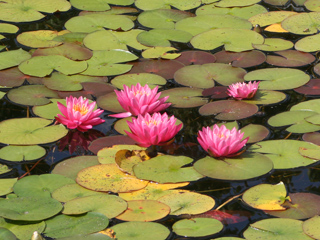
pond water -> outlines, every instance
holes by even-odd
[[[157,1],[129,0],[113,5],[117,1],[107,1],[113,10],[108,13],[106,3],[95,3],[106,10],[104,15],[79,10],[99,11],[85,1],[70,1],[73,6],[69,11],[65,0],[51,1],[62,11],[53,13],[54,6],[37,7],[41,1],[23,0],[26,7],[48,13],[37,21],[31,13],[25,21],[18,3],[12,3],[12,13],[15,17],[6,15],[1,9],[7,1],[0,2],[0,30],[4,37],[0,40],[4,48],[0,53],[0,83],[3,93],[0,105],[0,195],[0,239],[30,239],[33,232],[38,231],[46,239],[111,239],[111,235],[93,234],[109,226],[119,239],[219,239],[281,239],[320,239],[319,227],[320,201],[319,135],[320,93],[318,57],[319,45],[317,41],[320,11],[317,1],[226,1]],[[161,193],[161,199],[171,207],[171,213],[153,220],[157,226],[141,226],[147,236],[136,226],[120,227],[124,222],[137,221],[137,214],[126,218],[118,217],[126,208],[113,215],[108,211],[109,225],[102,216],[88,216],[102,211],[98,199],[82,205],[89,206],[87,210],[62,210],[63,203],[56,190],[74,182],[78,171],[99,164],[110,164],[110,156],[116,156],[117,151],[126,150],[120,161],[135,155],[128,146],[111,149],[112,145],[133,144],[128,136],[117,138],[127,127],[126,121],[107,116],[115,112],[124,112],[112,91],[123,84],[137,84],[159,85],[163,96],[168,96],[173,105],[164,111],[183,122],[183,127],[169,145],[154,147],[154,151],[164,154],[172,162],[179,156],[189,157],[190,161],[183,159],[185,167],[190,167],[190,175],[174,181],[161,179],[162,183],[191,182],[179,188],[180,192],[172,197],[178,201],[163,199],[166,194]],[[35,119],[39,117],[50,120],[42,128],[51,123],[58,110],[56,103],[69,95],[86,97],[97,102],[97,106],[105,111],[101,116],[105,122],[84,133],[74,130],[57,129],[33,136],[36,129],[25,118]],[[223,124],[230,128],[236,126],[249,136],[246,152],[234,158],[216,159],[209,157],[197,141],[198,130],[216,124]],[[235,101],[226,94],[227,87],[233,83],[246,81],[260,81],[259,89],[254,99]],[[101,182],[93,177],[82,179],[78,177],[77,182],[84,187],[82,181],[92,183],[91,191],[100,192]],[[48,212],[46,216],[39,216],[29,204],[30,199],[39,203],[43,212]],[[200,224],[195,227],[175,224],[182,220],[197,218]],[[9,146],[42,146],[42,150],[25,149],[3,150]],[[114,190],[112,196],[118,195],[127,201],[139,199]],[[285,221],[265,223],[261,220],[276,217]],[[200,222],[199,218],[219,220],[223,225],[219,223]],[[185,189],[196,194],[179,200],[178,195],[187,195]],[[1,23],[9,23],[20,28],[16,32]],[[164,169],[174,176],[180,167]],[[68,180],[48,177],[55,174],[65,175]],[[149,169],[153,176],[142,178],[155,182],[156,173]],[[91,195],[72,189],[78,197]],[[58,202],[47,202],[38,199],[51,199],[51,193]],[[110,174],[97,170],[89,175]],[[158,199],[154,196],[143,195],[141,199]],[[63,219],[77,214],[79,220]],[[48,59],[44,57],[60,55],[65,57]],[[32,218],[25,217],[27,211],[32,212]],[[159,206],[150,205],[150,213]],[[173,208],[178,212],[182,209],[182,214],[174,214]],[[16,124],[11,119],[21,119]],[[167,229],[157,229],[158,224]],[[193,177],[200,172],[203,176]],[[183,53],[179,58],[175,53]],[[199,228],[205,228],[201,234]],[[29,176],[40,176],[33,179]]]

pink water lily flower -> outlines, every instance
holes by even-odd
[[[259,86],[260,81],[256,82],[256,81],[247,83],[243,82],[243,83],[240,82],[230,85],[228,91],[228,95],[234,98],[235,99],[240,100],[245,99],[249,99],[254,97],[258,89],[258,84]]]
[[[249,137],[243,140],[242,139],[245,134],[238,130],[234,127],[231,131],[224,126],[223,124],[220,128],[216,123],[212,129],[209,127],[204,128],[198,132],[198,141],[204,150],[208,152],[212,156],[217,158],[222,157],[230,157],[234,156],[244,147],[247,142]]]
[[[59,114],[55,117],[56,121],[65,125],[70,129],[77,129],[80,131],[84,132],[92,128],[92,126],[100,124],[106,121],[98,117],[101,115],[104,110],[97,109],[93,112],[96,102],[88,103],[89,100],[82,97],[78,98],[70,96],[66,98],[66,102],[67,106],[65,106],[59,102],[57,103],[59,109],[63,115]]]
[[[172,103],[164,103],[170,97],[168,96],[159,99],[161,93],[157,93],[158,89],[157,85],[153,90],[146,84],[143,88],[138,82],[136,86],[132,85],[130,89],[128,86],[124,85],[124,90],[119,91],[115,90],[116,95],[117,93],[117,98],[119,102],[123,109],[127,111],[127,112],[116,114],[110,115],[108,116],[119,118],[123,118],[131,116],[138,116],[139,114],[144,115],[147,113],[152,114],[150,113],[159,112],[169,107]]]
[[[163,145],[174,137],[182,127],[182,124],[176,125],[176,118],[173,116],[170,117],[170,119],[166,113],[161,114],[159,113],[155,113],[151,115],[147,113],[145,116],[140,115],[136,118],[132,118],[132,122],[127,121],[131,132],[125,131],[127,135],[137,142],[140,146],[144,147],[148,147],[152,145]]]

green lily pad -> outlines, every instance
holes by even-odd
[[[252,71],[248,73],[243,77],[247,81],[261,80],[259,85],[259,89],[264,90],[285,90],[299,87],[305,84],[310,80],[310,76],[304,72],[300,70],[296,69],[284,68],[269,68],[265,69],[261,69]]]
[[[204,105],[199,109],[199,113],[204,116],[213,115],[215,115],[215,118],[219,120],[238,120],[246,118],[251,116],[258,112],[258,108],[257,105],[252,104],[244,102],[245,101],[227,100],[222,100],[220,101],[210,102]]]
[[[10,168],[6,165],[2,164],[0,164],[0,175],[3,174],[10,172],[12,169]]]
[[[3,33],[8,33],[13,34],[17,32],[18,30],[19,32],[19,28],[16,26],[12,24],[4,23],[0,23],[0,32]]]
[[[60,202],[66,202],[70,201],[74,199],[86,197],[96,195],[104,195],[105,193],[98,192],[87,189],[82,187],[75,183],[76,184],[71,184],[65,185],[57,189],[52,192],[52,197]]]
[[[131,176],[121,171],[115,163],[113,164],[107,164],[97,165],[90,167],[84,169],[79,172],[76,180],[78,184],[86,188],[96,191],[100,191],[107,192],[109,191],[117,193],[120,192],[126,192],[141,189],[147,185],[148,181],[143,181],[133,176]]]
[[[315,112],[320,113],[320,99],[314,99],[312,100],[301,102],[291,107],[290,111],[311,111]]]
[[[290,111],[286,112],[282,112],[276,115],[271,117],[268,121],[268,124],[274,127],[280,127],[287,126],[286,131],[294,133],[303,133],[316,131],[320,130],[320,126],[315,125],[308,122],[305,119],[311,116],[317,115],[317,113],[313,111]]]
[[[183,156],[175,156],[165,155],[163,156],[159,156],[143,162],[139,163],[133,167],[134,172],[137,177],[141,179],[149,180],[154,181],[160,183],[173,183],[189,181],[194,181],[199,179],[203,177],[203,176],[195,171],[192,167],[187,167],[183,168],[181,167],[185,165],[191,163],[193,159]]]
[[[126,111],[122,108],[122,107],[117,99],[117,96],[115,92],[112,92],[99,97],[97,100],[97,103],[98,107],[108,111],[117,113],[124,112]]]
[[[279,51],[286,50],[292,48],[294,44],[291,41],[282,39],[280,38],[266,38],[263,44],[253,44],[253,47],[256,49],[263,51]]]
[[[242,198],[245,203],[254,208],[262,210],[285,210],[285,208],[281,205],[285,202],[287,193],[285,186],[282,181],[281,183],[275,185],[267,184],[260,184],[250,188],[243,194]]]
[[[21,197],[36,197],[45,198],[51,197],[51,193],[57,189],[65,185],[75,183],[72,179],[56,174],[44,174],[40,175],[33,175],[25,177],[21,179],[14,185],[13,189],[15,193],[16,194]]]
[[[223,224],[218,220],[210,218],[192,218],[190,219],[185,219],[175,222],[172,227],[174,232],[178,235],[188,237],[201,237],[210,235],[215,234],[219,232],[223,229]]]
[[[251,104],[266,105],[272,104],[279,103],[285,100],[288,97],[283,92],[267,90],[259,90],[258,88],[258,90],[253,98],[241,101],[249,103]]]
[[[40,233],[45,229],[45,222],[43,221],[39,223],[31,223],[27,224],[19,222],[13,222],[7,221],[3,218],[0,217],[0,228],[5,228],[11,231],[18,239],[23,240],[30,240],[32,236],[34,231],[36,231]],[[2,238],[8,240],[10,239],[4,238]],[[1,233],[0,236],[1,238]]]
[[[100,231],[104,229],[108,226],[109,222],[108,218],[104,215],[100,213],[96,213],[92,212],[93,213],[88,213],[84,215],[76,216],[59,215],[46,221],[46,228],[44,234],[49,237],[56,238],[68,237],[80,234],[87,234],[96,232]]]
[[[187,10],[195,8],[199,6],[200,6],[201,2],[200,0],[159,0],[155,2],[151,2],[147,0],[136,0],[135,3],[136,7],[137,7],[143,10],[152,10],[157,9],[170,8],[170,6],[171,6],[180,10]]]
[[[33,106],[36,105],[44,105],[50,103],[50,99],[48,98],[57,98],[59,97],[57,93],[49,89],[42,85],[26,85],[18,88],[13,89],[8,92],[7,96],[9,100],[17,104]]]
[[[264,0],[264,2],[273,6],[283,6],[287,4],[288,2],[288,0]],[[296,1],[298,0],[294,0],[294,2]]]
[[[71,32],[84,33],[88,33],[92,32],[106,28],[114,30],[118,30],[120,29],[124,31],[128,31],[134,27],[134,24],[132,20],[127,17],[123,15],[109,15],[97,13],[95,14],[90,14],[82,16],[77,16],[70,19],[65,23],[65,28]]]
[[[80,83],[87,82],[107,82],[107,77],[100,77],[86,76],[77,74],[70,76],[65,75],[61,73],[55,72],[49,77],[47,77],[43,79],[43,84],[50,89],[54,90],[63,91],[78,91],[83,89],[83,87]]]
[[[262,125],[254,124],[250,124],[246,126],[240,129],[242,130],[240,131],[244,132],[243,140],[244,139],[248,137],[249,137],[249,139],[247,143],[253,143],[261,141],[268,137],[270,133],[269,129]],[[228,128],[231,129],[233,128]]]
[[[317,160],[320,160],[319,156],[320,150],[320,149],[308,149],[300,148],[299,151],[300,154],[305,157]]]
[[[290,169],[310,165],[317,162],[317,160],[312,159],[304,157],[298,153],[300,148],[313,149],[319,149],[320,147],[316,145],[306,142],[295,140],[268,140],[270,141],[265,141],[257,143],[251,146],[248,150],[254,152],[261,153],[268,157],[273,163],[275,169]]]
[[[80,45],[84,42],[83,41],[84,37],[88,34],[86,33],[82,33],[74,32],[76,33],[70,32],[56,37],[52,40],[67,43],[72,43]]]
[[[106,235],[103,233],[97,232],[99,233],[86,234],[74,235],[70,237],[57,238],[57,240],[78,240],[82,239],[89,240],[112,240],[112,238],[107,235]]]
[[[165,239],[169,236],[170,232],[166,227],[161,224],[152,222],[125,222],[112,226],[111,228],[116,234],[118,240],[143,240],[148,239],[151,235],[153,240],[161,240]]]
[[[201,15],[199,16],[186,18],[181,20],[176,23],[176,29],[190,33],[193,36],[214,29],[222,28],[225,29],[229,28],[236,29],[245,29],[249,30],[253,27],[252,26],[250,22],[244,19],[229,15],[223,15],[212,14],[208,15]]]
[[[303,231],[302,226],[303,222],[298,220],[281,218],[275,218],[271,219],[264,219],[256,222],[250,225],[248,229],[244,231],[243,235],[247,240],[262,239],[271,239],[275,240],[288,239],[311,240],[311,238],[306,235]]]
[[[163,91],[161,93],[162,96],[169,96],[168,102],[172,103],[171,107],[178,108],[189,108],[201,106],[207,103],[208,101],[207,99],[203,98],[202,97],[202,89],[196,88],[181,87],[179,88],[174,88]]]
[[[108,1],[104,1],[94,0],[90,1],[82,0],[71,0],[70,2],[72,6],[76,8],[81,10],[96,11],[105,11],[110,9],[110,5],[109,7]]]
[[[74,60],[82,61],[83,60],[87,60],[91,58],[93,54],[92,53],[89,49],[82,47],[75,43],[65,43],[59,46],[48,48],[43,48],[37,49],[33,52],[32,56],[38,56],[57,55],[61,55],[69,59]]]
[[[172,47],[152,47],[154,48],[150,48],[142,52],[142,57],[145,58],[152,58],[159,59],[157,58],[170,59],[175,59],[181,55],[181,53],[169,53],[172,51],[177,51],[177,49]]]
[[[116,50],[102,51],[93,51],[93,55],[91,59],[87,60],[88,66],[87,70],[81,73],[81,74],[85,75],[98,76],[119,75],[128,72],[132,67],[132,65],[126,64],[121,64],[124,62],[136,60],[138,57],[130,52],[122,50]]]
[[[261,154],[249,153],[244,153],[239,156],[231,158],[226,158],[222,161],[208,156],[195,162],[194,167],[198,172],[204,175],[215,179],[228,180],[244,180],[253,178],[261,176],[266,174],[272,170],[273,166],[272,161],[267,157]],[[255,162],[259,161],[258,166]]]
[[[140,50],[147,49],[148,47],[144,45],[143,45],[137,41],[137,37],[140,33],[144,32],[144,30],[138,29],[134,29],[126,32],[119,32],[111,30],[101,30],[90,33],[83,39],[83,42],[86,47],[92,50],[108,50],[117,49],[128,50],[128,46],[129,46],[135,49]]]
[[[171,209],[170,215],[194,214],[198,214],[203,213],[213,208],[215,204],[215,200],[209,196],[193,192],[180,192],[178,193],[172,193],[164,196],[158,199],[158,201],[162,202],[168,205]]]
[[[16,183],[18,179],[16,178],[9,178],[5,179],[0,179],[0,196],[6,195],[12,192],[14,190],[12,189],[14,184]]]
[[[139,82],[141,86],[145,86],[146,84],[152,89],[156,87],[157,86],[165,85],[167,81],[162,77],[158,75],[149,73],[141,73],[139,74],[125,74],[118,76],[117,76],[111,80],[111,84],[120,89],[123,89],[123,85],[125,85],[129,87],[129,89],[132,85],[136,85]]]
[[[283,206],[287,209],[280,211],[263,211],[266,213],[270,215],[282,218],[299,219],[304,219],[312,217],[320,214],[320,209],[319,205],[320,201],[320,196],[315,194],[309,193],[290,193],[288,197],[289,200],[284,203]]]
[[[286,30],[294,34],[307,35],[313,34],[318,32],[320,28],[319,26],[320,22],[320,13],[318,12],[312,12],[308,13],[302,13],[294,15],[288,17],[282,21],[281,26]]]
[[[34,197],[17,197],[19,198],[5,199],[0,199],[1,206],[0,207],[0,216],[10,220],[33,221],[40,221],[47,218],[51,217],[55,215],[61,211],[63,207],[60,202],[56,200],[49,197],[42,197],[38,198]]]
[[[13,50],[2,52],[0,54],[0,70],[10,68],[18,65],[24,61],[30,59],[31,57],[31,55],[27,52],[21,49],[17,49],[19,50]]]
[[[268,55],[266,61],[269,64],[282,67],[297,67],[304,66],[310,64],[315,61],[315,57],[311,54],[309,53],[292,50],[284,50],[286,51],[273,52],[277,55]]]
[[[59,174],[74,180],[76,180],[77,175],[79,171],[85,168],[99,164],[97,156],[78,156],[76,157],[70,158],[66,160],[60,162],[56,165],[52,171],[53,174]]]
[[[17,37],[17,41],[21,44],[28,47],[35,48],[41,48],[54,47],[62,44],[62,42],[54,41],[53,39],[60,34],[56,31],[46,30],[38,30],[36,31],[32,31],[24,32],[18,35]]]
[[[12,232],[5,228],[0,227],[0,238],[8,240],[18,240],[18,239]]]
[[[15,1],[5,0],[0,3],[0,20],[4,21],[13,22],[30,22],[34,21],[39,20],[46,16],[39,12],[50,13],[59,12],[63,12],[68,11],[71,7],[70,3],[65,0],[58,0],[45,2],[42,0],[31,0]]]
[[[82,72],[87,69],[88,66],[86,61],[73,61],[63,56],[59,55],[50,55],[48,56],[37,56],[23,62],[19,66],[19,70],[25,74],[33,76],[42,77],[46,76],[51,74],[53,70],[58,71],[66,75],[76,74]]]
[[[155,200],[134,200],[132,201],[128,201],[128,209],[118,216],[115,218],[125,221],[136,221],[149,222],[153,221],[158,220],[166,216],[170,213],[170,207],[165,204]]]
[[[46,154],[46,150],[42,147],[37,145],[32,145],[34,146],[6,146],[0,149],[0,158],[7,161],[14,162],[29,161],[36,160],[42,157]]]
[[[309,236],[315,239],[319,239],[320,237],[320,232],[318,227],[320,223],[320,216],[315,216],[310,219],[306,220],[303,224],[303,229],[304,233],[305,233]]]
[[[259,2],[259,0],[222,0],[215,4],[215,5],[219,7],[240,7],[252,5]]]
[[[11,119],[0,122],[0,142],[5,144],[22,145],[29,145],[42,144],[54,142],[58,140],[66,135],[68,131],[63,125],[55,125],[47,126],[52,123],[52,121],[40,118],[14,118],[16,119]]]
[[[93,195],[89,196],[81,197],[68,201],[64,204],[64,208],[62,213],[68,215],[75,215],[82,214],[88,212],[97,212],[105,215],[106,217],[111,218],[117,217],[120,214],[127,209],[127,202],[115,195],[100,194],[98,195]]]
[[[252,16],[249,20],[252,24],[254,26],[258,25],[261,27],[270,26],[268,25],[279,23],[281,22],[288,17],[294,15],[298,13],[291,11],[269,11],[271,12],[262,13]]]
[[[243,82],[243,78],[247,72],[244,69],[232,66],[228,64],[220,63],[207,63],[209,64],[197,65],[192,65],[186,66],[176,71],[174,77],[175,81],[183,85],[188,86],[199,88],[208,88],[216,86],[214,80],[221,84],[225,86],[238,82]]]
[[[160,29],[153,29],[149,31],[145,31],[138,34],[137,38],[138,42],[139,42],[144,45],[154,47],[170,47],[171,45],[170,41],[176,42],[180,42],[185,43],[189,42],[192,37],[193,36],[189,33],[185,31],[173,29],[162,29],[158,28]]]
[[[320,34],[316,34],[314,35],[305,37],[299,40],[295,43],[295,49],[299,51],[308,52],[314,52],[319,50],[320,48],[318,45],[319,40],[320,38]]]
[[[226,51],[231,51],[238,52],[252,50],[253,48],[252,44],[261,44],[264,42],[264,38],[259,34],[257,32],[245,29],[220,28],[222,29],[215,29],[204,32],[197,35],[192,38],[190,42],[194,48],[197,48],[203,50],[212,50],[222,46],[224,46]]]

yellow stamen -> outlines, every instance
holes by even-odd
[[[73,106],[73,110],[76,111],[80,112],[82,116],[83,115],[84,115],[88,113],[88,107],[86,105],[76,104],[74,105]]]

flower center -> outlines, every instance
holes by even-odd
[[[80,112],[81,115],[84,115],[88,113],[88,107],[86,105],[76,104],[74,105],[73,106],[73,110],[76,111]]]
[[[145,95],[149,96],[150,94],[151,93],[146,91],[142,91],[136,90],[138,91],[133,92],[134,96],[141,95]]]
[[[152,125],[156,126],[162,121],[157,121],[153,119],[152,119],[148,121],[145,121],[145,122],[147,126]]]

